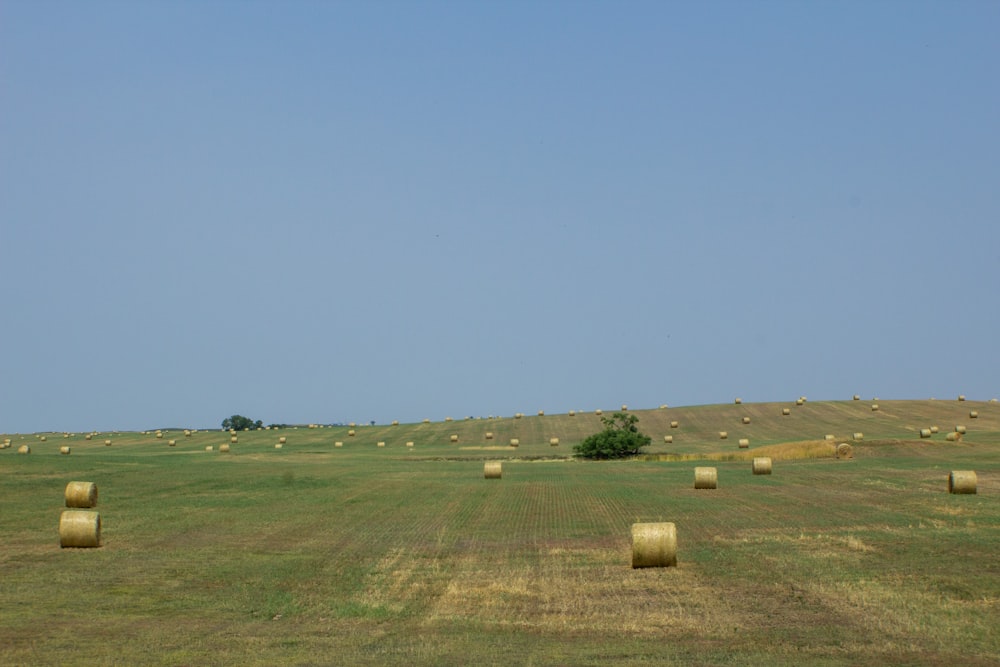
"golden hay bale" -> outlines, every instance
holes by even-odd
[[[187,437],[191,437],[192,433],[191,430],[186,430],[188,429],[184,430],[184,436]]]
[[[355,436],[355,432],[356,433],[354,429],[350,429],[348,432],[348,436],[351,437]]]
[[[978,418],[978,412],[974,410],[969,412],[969,417],[973,419]]]
[[[827,441],[832,441],[836,439],[835,435],[831,434],[826,434],[823,438]]]
[[[238,442],[238,437],[234,435],[235,436],[231,436],[230,441],[233,444],[237,444]]]
[[[64,432],[63,435],[63,437],[64,439],[69,437],[69,434]]]
[[[728,437],[728,433],[725,431],[720,431],[719,434],[720,439],[727,439]]]
[[[673,436],[671,435],[664,435],[663,437],[664,443],[669,444],[673,443]]]
[[[746,425],[751,423],[751,420],[749,416],[744,416],[741,421],[742,421],[742,424]]]
[[[659,406],[659,409],[667,409],[669,406],[667,404],[663,404]]]
[[[336,441],[334,444],[335,447],[343,447],[343,442],[341,441]]]
[[[18,449],[18,454],[30,454],[31,450],[29,445],[25,444],[22,444]]]
[[[92,440],[92,435],[90,434],[86,434],[85,436],[85,440],[89,441]]]
[[[928,428],[921,428],[919,431],[920,438],[930,438],[932,434],[930,429]]]
[[[399,421],[397,420],[393,420],[391,423],[392,426],[396,426],[399,425]]]
[[[559,444],[559,438],[557,437],[553,437],[549,439],[549,442],[550,446],[558,446]]]
[[[787,416],[791,414],[791,410],[788,408],[783,408],[781,413],[783,416]]]
[[[949,493],[956,494],[977,494],[977,476],[975,471],[951,471],[948,482],[948,487]]]
[[[99,512],[83,510],[64,510],[61,515],[59,525],[60,547],[65,548],[92,548],[100,546],[101,538],[101,522]]]
[[[446,416],[444,421],[446,422],[450,422],[454,420],[449,416]]]
[[[695,467],[695,476],[694,489],[716,489],[718,479],[716,467]]]
[[[539,415],[537,416],[544,416],[544,410],[539,410],[537,414]]]
[[[210,452],[214,451],[214,447],[212,445],[208,445],[204,448],[206,452]]]
[[[998,398],[991,398],[989,402],[992,403],[996,403],[998,402]]]
[[[852,439],[856,441],[858,441],[863,440],[864,436],[863,432],[854,432],[852,435]]]
[[[96,507],[98,500],[98,490],[96,484],[92,482],[72,481],[67,484],[64,494],[65,504],[66,508],[91,508]]]
[[[679,426],[679,422],[675,420],[670,422],[670,428],[678,428]]]
[[[879,405],[877,404],[872,404],[871,407],[871,411],[878,411],[879,409]]]
[[[279,449],[279,450],[283,448],[283,444],[281,443],[276,443],[274,446],[275,449]]]
[[[853,394],[852,400],[857,401],[861,400],[860,399],[860,395],[855,394],[854,396]]]
[[[490,440],[491,440],[495,437],[494,436],[493,432],[486,432],[485,437],[485,439]]]
[[[459,437],[457,434],[453,434],[451,435],[450,436],[450,442],[454,443],[459,441]]]
[[[45,435],[41,436],[40,437],[40,441],[44,441],[43,442],[47,440],[47,436],[43,436]]]
[[[628,408],[626,404],[623,404],[621,407],[621,411],[624,412],[625,412],[629,409]]]
[[[956,425],[955,428],[955,432],[962,434],[964,434],[968,431],[964,425]]]
[[[163,433],[158,431],[156,434],[156,438],[158,439],[162,439],[163,437]]]
[[[950,442],[954,442],[960,440],[962,434],[955,432],[951,432],[946,435],[946,440]]]
[[[769,457],[755,457],[752,461],[752,475],[768,475],[772,474],[772,459]]]
[[[735,397],[734,403],[737,404],[737,405],[742,404],[742,399],[738,397],[736,399]]]
[[[431,420],[426,418],[422,420],[422,423],[427,424],[429,424]]]
[[[670,522],[661,522],[657,523],[636,523],[631,525],[632,547],[632,568],[661,567],[673,567],[677,565],[677,541],[675,524]]]
[[[929,430],[930,430],[932,434],[937,434],[939,431],[939,427],[936,425],[932,425]]]
[[[487,479],[501,479],[502,475],[502,461],[486,461],[484,464],[484,477]]]
[[[230,446],[228,443],[224,443],[220,445],[219,450],[222,453],[226,453],[230,452]]]
[[[804,404],[804,400],[800,398],[798,399],[797,399],[795,403],[797,406],[801,406]]]
[[[750,443],[749,439],[739,439],[738,443],[738,447],[741,448],[749,448]]]
[[[966,399],[967,398],[963,395],[959,395],[958,397],[958,401],[965,401]]]
[[[518,412],[519,413],[515,413],[514,418],[517,419],[521,419],[523,416],[523,414]]]
[[[837,445],[835,452],[838,459],[844,459],[853,458],[853,449],[851,445],[847,443],[841,443]]]
[[[383,449],[386,445],[387,444],[383,441],[378,441],[377,443],[377,447],[382,447]]]
[[[519,445],[519,439],[517,438],[511,438],[509,443],[511,447],[518,447]]]
[[[111,446],[112,444],[112,440],[110,439],[106,439],[104,443],[105,446]]]
[[[573,410],[571,410],[567,413],[570,417],[574,417],[576,414],[577,413]]]
[[[71,454],[71,448],[68,446],[63,446],[61,447],[60,448],[60,454],[67,455]]]
[[[603,413],[601,409],[597,409],[594,411],[595,415],[601,416]]]
[[[172,440],[168,440],[168,446],[172,447],[176,446],[176,440],[170,439]]]
[[[407,441],[405,446],[408,447],[412,447],[414,446],[414,442],[412,441]]]
[[[278,443],[281,444],[285,444],[287,441],[287,437],[285,436],[280,436],[278,440]]]

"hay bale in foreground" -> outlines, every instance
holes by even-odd
[[[486,461],[484,464],[484,475],[485,479],[501,479],[502,475],[502,461]]]
[[[92,548],[100,546],[101,538],[101,522],[99,512],[73,509],[63,511],[60,518],[59,526],[60,546],[64,548]]]
[[[718,479],[716,467],[695,467],[695,476],[694,489],[716,489]]]
[[[836,458],[841,459],[846,459],[853,458],[853,448],[850,444],[846,443],[840,443],[836,448]]]
[[[47,440],[47,436],[43,436],[45,435],[41,436],[40,437],[40,441],[44,442],[45,441]]]
[[[743,438],[738,440],[738,447],[742,449],[749,448],[750,443],[749,439]]]
[[[577,414],[576,413],[575,410],[571,410],[568,412],[568,416],[573,417]]]
[[[660,522],[658,523],[636,523],[631,526],[632,546],[632,568],[661,567],[672,567],[677,565],[677,541],[675,524],[671,522]]]
[[[60,449],[60,454],[64,455],[68,455],[71,454],[71,448],[68,446],[61,446]]]
[[[399,425],[399,421],[397,420],[393,420],[391,423],[392,426],[397,426]]]
[[[956,494],[977,494],[977,476],[975,471],[952,471],[949,476],[948,485],[949,493]]]
[[[31,450],[29,445],[25,444],[23,444],[18,448],[17,453],[20,454],[30,454]]]
[[[98,490],[96,484],[92,482],[78,481],[70,481],[66,487],[64,493],[65,506],[68,508],[91,508],[96,507],[98,500]]]
[[[772,459],[769,457],[755,457],[752,461],[752,475],[768,475],[772,474]]]
[[[920,438],[930,438],[932,434],[931,430],[928,428],[921,428],[919,431]]]

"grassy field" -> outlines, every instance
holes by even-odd
[[[635,411],[654,444],[644,460],[600,463],[570,460],[571,446],[601,427],[594,412],[378,426],[283,430],[242,433],[228,455],[217,451],[230,435],[219,432],[102,435],[10,434],[12,447],[0,451],[0,665],[656,664],[759,665],[998,665],[1000,657],[1000,404],[953,400],[921,401],[859,401],[716,405]],[[100,549],[60,549],[57,528],[65,487],[73,479],[97,482],[104,541]],[[636,521],[672,521],[678,526],[678,567],[632,570],[629,526]],[[948,471],[969,469],[978,473],[978,495],[947,494]],[[718,467],[719,489],[694,490],[693,467],[706,464]],[[752,476],[748,458],[764,452],[775,458],[772,476]],[[854,459],[835,460],[827,433],[854,446]],[[503,459],[503,479],[483,479],[486,459]],[[945,442],[956,424],[968,428],[961,442]],[[929,440],[918,437],[930,425],[940,428]],[[749,438],[750,449],[738,450],[738,438]],[[282,450],[274,449],[279,434],[288,437]]]

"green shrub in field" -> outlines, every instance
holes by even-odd
[[[623,412],[615,412],[609,417],[600,417],[605,427],[603,431],[587,437],[579,444],[574,447],[574,452],[579,456],[591,459],[609,459],[622,458],[639,454],[642,447],[648,446],[651,441],[650,437],[640,432],[636,425],[639,419],[636,415]]]

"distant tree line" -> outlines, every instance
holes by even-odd
[[[234,415],[227,418],[222,421],[222,428],[226,430],[234,430],[239,431],[259,429],[263,427],[263,422],[260,420],[254,421],[247,417],[240,415]]]

